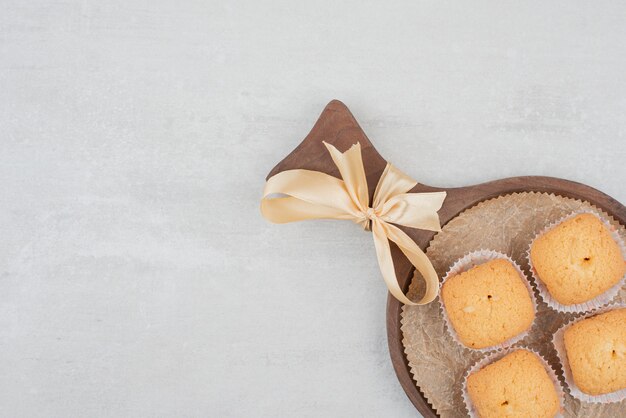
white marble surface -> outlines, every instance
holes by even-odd
[[[349,105],[383,155],[418,180],[431,185],[456,186],[521,174],[551,175],[586,182],[625,202],[626,118],[626,5],[622,2],[487,2],[407,1],[385,6],[386,2],[194,1],[0,1],[0,415],[6,417],[132,416],[299,417],[416,417],[416,413],[397,382],[388,357],[385,329],[386,290],[378,272],[370,237],[353,224],[327,221],[274,226],[260,218],[258,204],[265,174],[306,135],[326,102],[337,97]]]

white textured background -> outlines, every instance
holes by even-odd
[[[379,274],[370,237],[353,224],[327,221],[272,226],[259,217],[258,202],[266,173],[306,135],[327,101],[338,97],[350,107],[382,154],[419,181],[432,185],[458,186],[521,174],[551,175],[585,182],[626,202],[626,5],[622,2],[432,2],[248,1],[0,1],[0,415],[4,417],[194,416],[237,417],[416,417],[396,378],[388,357],[385,328],[386,290]]]

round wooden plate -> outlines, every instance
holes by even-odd
[[[385,159],[378,153],[346,106],[341,101],[333,100],[325,108],[309,134],[296,148],[269,173],[268,178],[282,171],[293,169],[305,169],[319,171],[341,178],[322,141],[328,142],[343,152],[356,142],[360,142],[371,200],[377,183],[387,163]],[[498,196],[519,192],[544,192],[586,201],[604,210],[623,225],[626,225],[626,208],[620,202],[593,188],[583,184],[557,178],[533,176],[523,176],[498,180],[473,186],[454,188],[440,188],[419,184],[410,192],[447,191],[447,197],[439,213],[442,226],[465,210],[481,202]],[[400,319],[402,304],[390,295],[387,302],[387,326],[388,342],[392,363],[399,380],[409,399],[424,417],[436,417],[435,413],[413,381],[404,350]],[[411,280],[413,268],[397,247],[391,243],[395,269],[401,287],[406,293]],[[401,227],[424,251],[434,236],[434,232]]]

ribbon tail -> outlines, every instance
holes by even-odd
[[[439,231],[441,230],[438,212],[442,205],[446,197],[446,192],[428,192],[424,193],[409,193],[399,194],[392,197],[382,205],[381,217],[388,223],[396,224],[409,227],[433,231]]]
[[[424,303],[416,303],[412,301],[405,295],[400,287],[396,276],[388,238],[383,227],[380,222],[373,222],[372,229],[375,247],[379,265],[384,280],[390,293],[397,299],[406,305],[413,305],[427,303],[422,301]]]
[[[411,305],[422,305],[427,304],[434,300],[438,294],[439,284],[439,280],[436,272],[429,259],[421,249],[409,236],[396,226],[385,223],[375,222],[374,236],[377,253],[383,277],[391,293],[404,304]],[[394,269],[388,240],[392,241],[396,244],[411,263],[422,275],[424,279],[426,287],[425,293],[421,300],[417,302],[413,302],[404,295],[398,284]]]
[[[366,176],[361,153],[360,143],[356,143],[343,153],[332,145],[324,141],[323,142],[330,154],[335,164],[339,170],[347,191],[353,202],[363,211],[368,207],[369,201],[369,196]]]

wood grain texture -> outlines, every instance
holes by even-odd
[[[333,100],[325,108],[309,134],[290,154],[271,170],[267,178],[286,170],[299,168],[320,171],[339,178],[339,173],[323,144],[323,140],[344,151],[358,141],[361,145],[369,192],[371,200],[377,183],[387,162],[377,151],[347,107],[341,101]],[[502,195],[518,192],[545,192],[588,201],[606,211],[622,224],[626,224],[626,209],[621,203],[609,196],[593,188],[580,183],[557,178],[536,176],[523,176],[503,179],[466,187],[452,188],[442,188],[419,184],[411,192],[446,191],[447,197],[439,213],[442,226],[463,211],[483,201]],[[402,386],[414,406],[426,417],[432,417],[436,415],[413,381],[404,351],[400,326],[401,303],[389,295],[387,303],[387,332],[390,355],[395,371]],[[392,243],[392,254],[397,277],[401,288],[406,292],[410,283],[413,267],[397,248]],[[424,251],[435,234],[433,232],[401,227]]]

